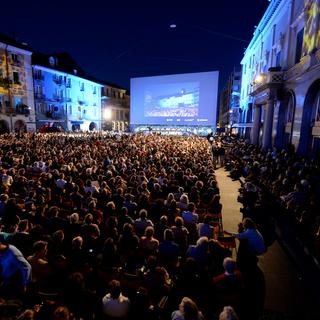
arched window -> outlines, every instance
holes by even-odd
[[[314,100],[313,110],[315,111],[314,118],[316,122],[320,122],[320,89],[317,93],[317,94]]]
[[[295,105],[294,98],[291,94],[288,98],[287,105],[286,119],[285,123],[293,123],[294,121]]]

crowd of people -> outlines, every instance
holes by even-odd
[[[272,241],[271,223],[262,198],[267,196],[261,184],[281,174],[280,169],[291,157],[281,153],[260,153],[258,149],[239,141],[218,141],[219,148],[225,147],[218,164],[226,164],[232,178],[242,175],[247,179],[242,196],[244,221],[239,226],[239,233],[232,235],[241,241],[236,262],[231,251],[223,246],[222,241],[227,235],[223,233],[221,221],[222,208],[219,188],[215,175],[216,162],[212,156],[211,141],[201,137],[173,137],[154,134],[135,134],[112,135],[96,133],[52,133],[48,134],[8,134],[0,137],[0,216],[1,220],[0,243],[0,267],[1,271],[0,300],[0,318],[5,319],[206,319],[232,320],[237,319],[257,319],[263,310],[264,294],[263,276],[257,265],[258,258]],[[287,167],[287,174],[274,180],[274,190],[289,191],[283,201],[290,202],[300,197],[289,196],[290,188],[297,177],[304,180],[297,188],[307,187],[312,191],[313,181],[306,177],[312,168],[305,165],[297,166],[293,163]],[[290,179],[287,185],[282,182],[284,178]]]
[[[286,150],[279,150],[275,149],[263,150],[260,147],[248,144],[245,140],[235,139],[226,143],[231,146],[226,166],[230,173],[230,177],[234,179],[244,178],[243,183],[238,200],[243,204],[242,212],[244,217],[249,217],[265,228],[264,239],[267,243],[271,242],[275,235],[270,230],[270,218],[276,219],[284,236],[290,240],[290,234],[294,238],[298,237],[299,242],[319,261],[320,257],[320,185],[320,176],[319,159],[299,156],[294,152],[294,148],[289,146]]]

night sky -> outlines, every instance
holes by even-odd
[[[239,66],[245,48],[252,37],[254,26],[259,22],[269,3],[267,0],[251,0],[193,1],[189,3],[185,1],[107,1],[60,1],[27,1],[15,0],[1,4],[1,17],[0,32],[6,35],[15,37],[19,42],[26,42],[35,50],[46,53],[57,52],[68,52],[82,68],[90,75],[129,89],[131,77],[135,77],[220,70],[219,88],[225,83],[234,66]],[[177,25],[173,30],[168,26],[173,23]]]

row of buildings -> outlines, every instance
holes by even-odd
[[[126,130],[129,124],[129,96],[127,90],[115,85],[88,76],[67,53],[61,53],[48,55],[35,52],[29,47],[1,34],[0,36],[0,133],[15,131],[26,131],[30,132],[41,131],[101,130]]]
[[[248,138],[252,143],[261,145],[266,149],[271,147],[284,148],[292,144],[299,154],[317,154],[320,150],[320,0],[271,0],[266,11],[254,32],[253,37],[245,51],[241,64],[241,72],[233,72],[225,88],[221,94],[219,124],[232,132]]]

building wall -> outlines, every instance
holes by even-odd
[[[262,109],[260,124],[262,135],[256,142],[270,147],[269,141],[278,147],[287,147],[291,142],[299,153],[316,153],[314,141],[320,138],[318,127],[320,128],[320,122],[317,123],[317,112],[320,112],[315,99],[320,89],[319,81],[320,77],[320,38],[319,17],[320,9],[319,0],[272,0],[263,17],[256,28],[252,39],[241,62],[243,69],[242,76],[241,107],[246,111],[250,102]],[[272,137],[268,141],[263,137],[264,133],[271,132],[265,128],[271,126]],[[272,110],[272,123],[267,122],[266,112]]]
[[[102,130],[117,130],[122,131],[127,130],[129,126],[130,112],[130,98],[125,89],[118,88],[114,86],[110,85],[105,85],[102,89]]]
[[[220,128],[237,128],[241,120],[240,101],[241,77],[241,72],[237,71],[233,71],[230,76],[227,82],[220,95],[219,112],[219,124]]]
[[[42,66],[33,65],[35,101],[35,106],[37,118],[37,126],[38,130],[42,130],[46,126],[55,126],[64,130],[83,130],[85,131],[94,129],[101,130],[101,84],[70,74],[47,68]]]
[[[0,120],[1,122],[0,131],[4,130],[13,131],[24,131],[35,132],[35,123],[34,100],[31,61],[31,52],[29,51],[12,46],[5,43],[0,43]]]

